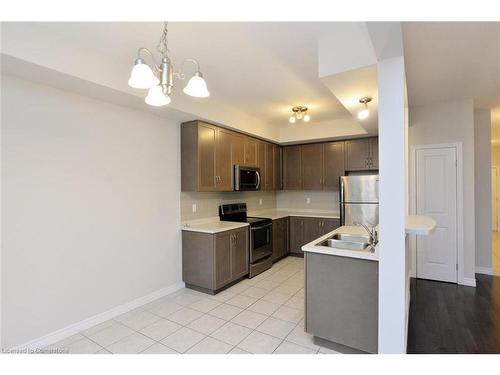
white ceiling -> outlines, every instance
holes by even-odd
[[[333,23],[256,23],[252,22],[242,23],[204,22],[184,23],[169,23],[169,47],[174,64],[178,65],[183,58],[194,57],[199,61],[213,98],[223,98],[224,103],[245,111],[272,125],[288,125],[288,119],[293,105],[305,105],[310,108],[311,124],[347,117],[349,113],[323,84],[318,77],[318,61],[317,43],[319,38],[332,30]],[[48,23],[40,25],[58,38],[69,40],[88,49],[93,49],[114,59],[119,64],[128,64],[132,66],[137,47],[144,46],[154,50],[161,34],[163,23]],[[186,70],[192,69],[188,64]]]
[[[500,22],[490,23],[468,22],[412,22],[403,24],[403,35],[408,95],[410,106],[423,105],[438,101],[458,99],[473,98],[476,108],[492,108],[500,105]]]

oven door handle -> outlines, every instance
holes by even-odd
[[[261,226],[255,227],[250,226],[250,230],[253,231],[262,229],[267,228],[271,228],[272,226],[272,224],[266,224]]]

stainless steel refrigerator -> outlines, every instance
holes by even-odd
[[[354,225],[354,223],[360,223],[372,226],[376,226],[379,221],[379,175],[356,175],[354,176],[342,176],[340,179],[340,203],[341,221],[342,225]]]

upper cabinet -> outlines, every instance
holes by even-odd
[[[288,146],[283,148],[283,190],[302,190],[301,163],[301,148],[300,144],[295,146]]]
[[[316,144],[310,144],[301,146],[301,160],[302,190],[323,190],[323,144],[318,143]]]
[[[275,156],[279,154],[279,146],[252,138],[246,135],[200,121],[193,121],[181,124],[181,191],[190,191],[206,192],[215,191],[233,191],[234,181],[234,165],[239,165],[260,167],[262,179],[261,190],[275,190],[276,166]]]
[[[258,141],[255,139],[245,136],[244,151],[245,159],[245,163],[244,161],[243,165],[256,167],[257,165],[257,157]]]
[[[345,142],[330,142],[323,144],[323,190],[332,190],[339,191],[339,186],[340,176],[345,175],[345,167],[344,154]]]
[[[344,164],[344,141],[339,142],[334,142],[289,146],[283,148],[283,178],[285,190],[333,190],[338,191],[339,187],[339,177],[343,175],[345,171]]]
[[[232,145],[232,132],[203,122],[196,121],[182,124],[181,131],[181,191],[232,191],[232,170],[231,165]]]
[[[283,147],[201,121],[194,121],[181,124],[181,190],[202,192],[219,191],[233,191],[234,181],[234,164],[261,168],[261,190],[271,191],[276,190],[321,190],[338,191],[340,177],[347,171],[378,170],[378,137],[370,138],[288,146]]]
[[[349,171],[372,170],[378,170],[378,138],[367,138],[365,139],[360,139],[350,140],[345,142],[345,156],[346,170]]]

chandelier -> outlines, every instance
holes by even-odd
[[[302,120],[305,122],[309,122],[311,117],[307,114],[308,108],[304,106],[296,106],[292,108],[292,115],[289,119],[289,123],[294,123],[298,120]]]
[[[199,64],[197,60],[190,58],[183,60],[180,71],[175,72],[169,55],[167,35],[168,35],[168,22],[164,22],[163,31],[156,51],[161,55],[161,62],[158,64],[153,53],[149,49],[142,47],[138,49],[137,54],[131,74],[127,84],[133,88],[142,89],[149,89],[148,93],[145,99],[146,103],[153,106],[162,106],[170,103],[172,90],[174,85],[173,80],[174,76],[182,80],[185,80],[185,74],[181,71],[185,63],[191,63],[195,65],[195,72],[182,91],[186,94],[195,97],[204,98],[210,95],[206,83],[200,70]],[[147,64],[142,56],[144,54],[148,54],[151,58],[153,62],[152,68]]]

